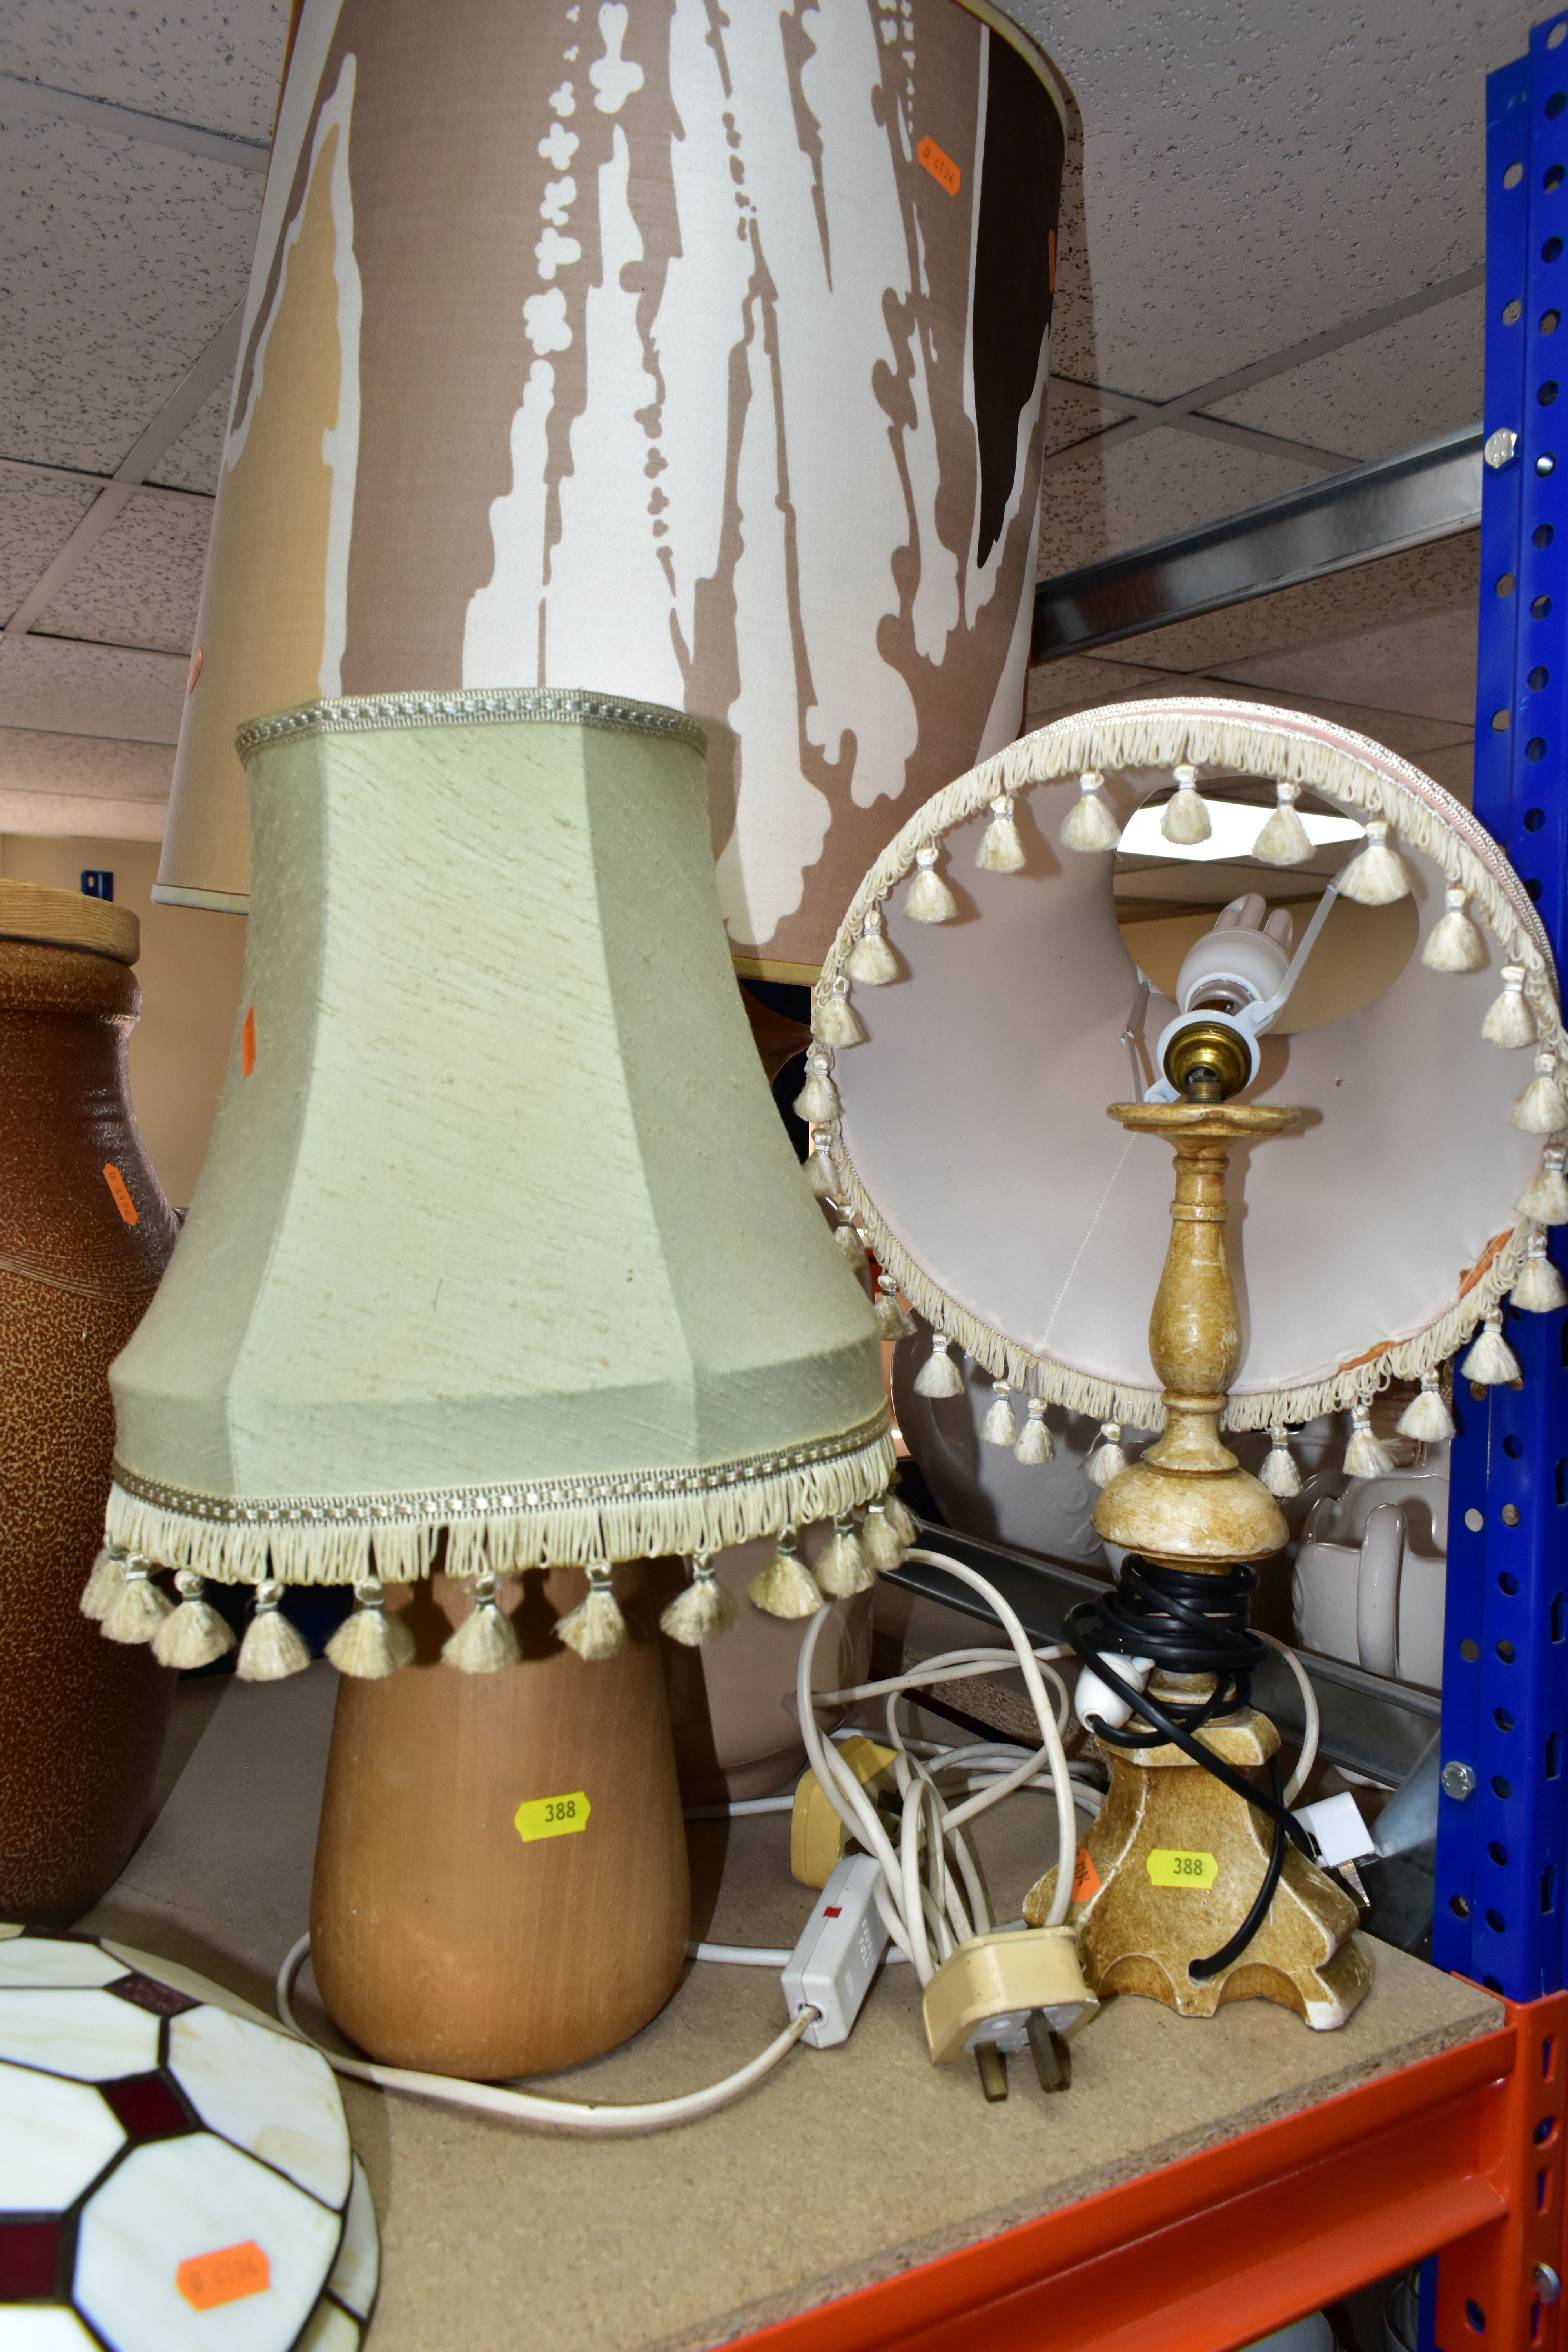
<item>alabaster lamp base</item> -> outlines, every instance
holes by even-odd
[[[419,1643],[416,1662],[381,1681],[340,1681],[311,1898],[312,1968],[330,2015],[362,2049],[384,2063],[483,2080],[542,2074],[597,2056],[637,2032],[669,1998],[683,1963],[689,1910],[687,1853],[659,1651],[640,1563],[614,1573],[629,1639],[617,1656],[586,1664],[553,1637],[553,1621],[583,1597],[584,1572],[572,1568],[504,1580],[498,1592],[521,1637],[522,1660],[501,1672],[468,1675],[440,1663],[440,1644],[471,1606],[468,1593],[440,1575],[414,1593],[388,1593]]]
[[[1229,2000],[1262,1998],[1291,2010],[1314,2030],[1342,2025],[1371,1985],[1372,1960],[1352,1933],[1357,1915],[1351,1900],[1292,1845],[1287,1845],[1281,1875],[1263,1923],[1233,1962],[1212,1975],[1193,1977],[1189,1965],[1220,1952],[1245,1921],[1266,1879],[1273,1832],[1266,1817],[1167,1743],[1134,1752],[1100,1746],[1111,1771],[1109,1796],[1079,1850],[1070,1921],[1078,1928],[1085,1979],[1101,1998],[1121,1991],[1157,1999],[1184,2016],[1207,2017]],[[1218,1758],[1242,1770],[1263,1766],[1279,1747],[1279,1735],[1268,1718],[1248,1708],[1196,1735]],[[1057,1874],[1053,1868],[1028,1894],[1023,1910],[1031,1927],[1047,1916]]]

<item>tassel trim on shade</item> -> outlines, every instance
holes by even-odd
[[[1095,854],[1115,849],[1121,843],[1121,831],[1112,814],[1101,797],[1104,777],[1099,771],[1084,770],[1079,778],[1080,796],[1062,824],[1058,837],[1061,847],[1081,854]]]
[[[1121,1444],[1121,1426],[1117,1421],[1108,1421],[1102,1424],[1100,1444],[1088,1458],[1085,1465],[1086,1473],[1091,1483],[1103,1490],[1128,1467],[1127,1456]]]
[[[442,1663],[463,1674],[475,1675],[503,1671],[520,1662],[521,1647],[515,1628],[498,1601],[495,1576],[482,1573],[473,1580],[471,1611],[443,1643]]]
[[[906,892],[902,911],[909,919],[925,924],[941,924],[955,920],[960,911],[957,901],[949,885],[936,869],[939,849],[929,844],[916,853],[916,871]]]
[[[889,1487],[880,1499],[880,1506],[889,1524],[906,1549],[915,1545],[919,1539],[919,1529],[913,1517],[900,1496]]]
[[[1014,872],[1022,869],[1026,861],[1015,818],[1014,801],[1009,794],[1002,793],[990,802],[991,820],[976,855],[975,863],[979,869],[996,872]]]
[[[204,1598],[204,1580],[190,1570],[180,1570],[174,1579],[181,1601],[158,1626],[152,1639],[153,1654],[161,1666],[187,1673],[212,1664],[236,1647],[237,1637],[226,1620]]]
[[[355,1587],[355,1608],[328,1641],[325,1655],[337,1671],[353,1679],[376,1680],[385,1677],[413,1661],[416,1646],[412,1632],[400,1617],[385,1614],[384,1589],[379,1580],[369,1579]]]
[[[1536,1020],[1523,992],[1526,975],[1523,965],[1506,962],[1500,970],[1501,992],[1493,1002],[1483,1021],[1480,1034],[1485,1041],[1503,1048],[1519,1049],[1537,1043],[1538,1033]]]
[[[779,1538],[775,1553],[752,1579],[747,1594],[752,1604],[765,1613],[787,1620],[798,1620],[813,1615],[824,1603],[824,1597],[812,1574],[798,1559],[795,1529],[788,1527]]]
[[[658,1622],[664,1635],[684,1647],[694,1648],[734,1627],[738,1614],[732,1596],[716,1579],[709,1553],[700,1551],[691,1556],[691,1580],[662,1612]]]
[[[1370,1428],[1370,1406],[1359,1403],[1352,1411],[1352,1432],[1343,1458],[1343,1470],[1351,1478],[1364,1478],[1386,1474],[1394,1467],[1394,1456]]]
[[[1183,762],[1174,767],[1173,775],[1177,789],[1164,807],[1160,825],[1163,838],[1176,845],[1194,845],[1211,838],[1212,824],[1209,814],[1197,791],[1197,769],[1189,762]]]
[[[1258,1474],[1260,1482],[1268,1493],[1278,1499],[1285,1499],[1300,1494],[1302,1485],[1299,1468],[1289,1446],[1289,1428],[1284,1425],[1276,1425],[1270,1432],[1270,1449]]]
[[[868,1562],[875,1573],[887,1573],[899,1567],[909,1546],[907,1538],[900,1533],[892,1519],[889,1501],[879,1498],[868,1506],[860,1534],[861,1549]]]
[[[362,1583],[377,1575],[385,1582],[414,1581],[430,1573],[440,1535],[447,1532],[446,1570],[455,1577],[721,1550],[862,1506],[883,1492],[897,1467],[886,1402],[858,1427],[810,1444],[686,1468],[592,1474],[504,1486],[275,1499],[205,1496],[142,1479],[116,1465],[108,1507],[109,1541],[162,1563],[229,1583]]]
[[[122,1547],[106,1542],[98,1552],[79,1604],[82,1614],[100,1622],[109,1614],[123,1590],[125,1568],[129,1554]]]
[[[945,1333],[937,1330],[932,1336],[931,1354],[916,1374],[913,1385],[916,1392],[928,1399],[942,1400],[961,1396],[965,1389],[961,1368],[952,1362],[948,1352],[950,1342]]]
[[[831,1125],[816,1125],[812,1139],[812,1148],[805,1164],[808,1187],[817,1199],[836,1199],[841,1187],[833,1162],[837,1141],[837,1129]]]
[[[279,1607],[285,1588],[283,1582],[271,1579],[258,1584],[252,1618],[239,1648],[234,1672],[243,1681],[282,1680],[308,1667],[310,1662],[309,1648]]]
[[[1366,825],[1366,846],[1343,868],[1339,878],[1339,895],[1360,904],[1373,906],[1390,904],[1412,894],[1413,881],[1411,872],[1396,848],[1389,844],[1390,825],[1384,819],[1372,818]]]
[[[1468,974],[1486,968],[1489,960],[1484,940],[1468,913],[1468,894],[1462,887],[1450,885],[1445,894],[1446,911],[1435,926],[1422,952],[1422,962],[1430,970]]]
[[[1019,1433],[1009,1399],[1008,1383],[1000,1380],[993,1382],[995,1401],[988,1410],[980,1433],[983,1442],[997,1446],[1015,1446],[1018,1440]]]
[[[1540,1134],[1554,1134],[1568,1127],[1568,1105],[1556,1076],[1556,1057],[1549,1046],[1537,1053],[1534,1064],[1535,1075],[1509,1111],[1510,1123],[1523,1132]]]
[[[832,1066],[831,1054],[814,1050],[806,1058],[806,1074],[804,1084],[793,1105],[795,1115],[807,1123],[837,1121],[840,1115],[839,1098],[829,1074]]]
[[[1277,805],[1254,840],[1251,855],[1258,860],[1276,867],[1289,867],[1302,863],[1312,856],[1313,845],[1295,805],[1300,787],[1286,779],[1279,779],[1276,785]]]
[[[1482,1387],[1510,1384],[1523,1378],[1520,1361],[1502,1334],[1501,1309],[1489,1313],[1479,1334],[1459,1366],[1460,1376],[1474,1384]]]
[[[586,1663],[605,1662],[623,1650],[627,1637],[626,1622],[613,1591],[612,1571],[608,1565],[596,1565],[588,1569],[588,1589],[581,1602],[554,1622],[555,1636]]]
[[[878,1276],[875,1312],[879,1338],[892,1342],[913,1335],[916,1328],[913,1318],[899,1301],[897,1283],[892,1276],[883,1274]]]
[[[1536,1224],[1550,1226],[1568,1224],[1568,1180],[1564,1174],[1565,1153],[1563,1148],[1552,1146],[1545,1150],[1541,1169],[1516,1203],[1521,1216]]]
[[[850,1047],[866,1041],[868,1034],[849,1001],[847,981],[840,974],[826,994],[820,994],[814,999],[812,1015],[812,1032],[815,1039],[834,1048]]]
[[[1396,1425],[1399,1435],[1426,1444],[1445,1442],[1455,1435],[1455,1423],[1442,1394],[1438,1373],[1434,1370],[1424,1375],[1420,1389],[1405,1409]]]
[[[843,958],[843,968],[851,981],[868,985],[884,985],[898,982],[902,976],[897,955],[885,936],[879,907],[871,906],[865,914],[861,935]]]
[[[1552,1313],[1568,1303],[1568,1291],[1561,1275],[1547,1255],[1547,1236],[1538,1228],[1531,1233],[1523,1266],[1510,1295],[1510,1304],[1519,1310],[1531,1313]]]
[[[835,1227],[833,1238],[845,1255],[852,1269],[858,1273],[865,1265],[867,1254],[865,1244],[847,1209],[839,1209],[841,1221]]]
[[[1044,1399],[1034,1397],[1028,1401],[1026,1420],[1014,1448],[1015,1459],[1026,1466],[1037,1466],[1052,1460],[1055,1454],[1054,1440],[1045,1419],[1046,1404]]]
[[[868,1560],[850,1514],[841,1514],[835,1522],[834,1530],[821,1549],[812,1570],[819,1591],[827,1599],[847,1599],[871,1588],[876,1571]]]
[[[124,1562],[121,1590],[101,1622],[100,1632],[108,1639],[126,1646],[151,1643],[165,1620],[174,1613],[174,1604],[151,1578],[149,1561],[132,1554]]]

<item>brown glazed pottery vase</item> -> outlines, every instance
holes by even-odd
[[[127,1038],[140,1013],[140,992],[130,969],[139,950],[138,922],[128,910],[60,891],[0,879],[0,1920],[65,1925],[89,1906],[119,1875],[142,1828],[176,1680],[146,1649],[108,1642],[78,1604],[101,1537],[115,1429],[106,1370],[146,1309],[173,1247],[177,1225],[138,1136],[127,1083]]]

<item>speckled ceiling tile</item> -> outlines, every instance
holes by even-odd
[[[6,326],[0,350],[0,454],[112,474],[244,293],[260,201],[260,175],[214,165],[162,147],[12,110],[0,85],[0,306]]]
[[[0,725],[79,736],[119,738],[161,746],[176,742],[183,710],[187,664],[184,656],[73,642],[33,635],[0,637]]]
[[[1142,635],[1137,640],[1140,658],[1174,673],[1210,669],[1230,673],[1237,664],[1262,654],[1326,642],[1423,613],[1463,608],[1474,616],[1479,533],[1465,533]]]
[[[1100,449],[1089,444],[1081,458],[1046,473],[1042,488],[1039,577],[1049,577],[1172,533],[1226,511],[1243,509],[1319,478],[1308,468],[1167,427],[1128,442]]]
[[[1473,734],[1469,725],[1373,703],[1350,702],[1305,692],[1289,692],[1211,675],[1179,675],[1136,667],[1130,663],[1088,657],[1068,657],[1061,663],[1042,666],[1030,674],[1029,724],[1035,726],[1106,702],[1181,695],[1254,701],[1273,707],[1306,710],[1367,735],[1403,756],[1424,764],[1430,759],[1468,751]],[[1396,675],[1385,675],[1380,682],[1385,691],[1398,690],[1400,681]]]
[[[95,484],[63,482],[46,475],[33,477],[7,470],[0,472],[0,621],[16,610],[98,494]]]
[[[192,644],[212,508],[206,501],[170,499],[143,493],[135,497],[68,577],[36,624],[42,633],[121,646],[147,646],[171,653],[187,653]]]
[[[227,381],[214,394],[149,476],[150,480],[158,484],[216,493],[232,386]]]
[[[1248,661],[1224,665],[1222,674],[1244,685],[1265,685],[1285,693],[1333,694],[1351,703],[1379,703],[1464,724],[1473,721],[1476,694],[1476,624],[1474,611],[1462,606],[1449,611],[1412,615],[1402,621],[1295,649],[1279,650]]]
[[[1013,0],[1012,13],[1045,45],[1069,86],[1086,128],[1082,246],[1064,235],[1052,362],[1067,373],[1148,396],[1163,398],[1435,282],[1482,259],[1484,74],[1524,49],[1534,8],[1517,0],[1340,0],[1191,1],[1189,5],[1108,6],[1105,0]]]
[[[1046,448],[1052,453],[1077,443],[1131,413],[1124,404],[1120,404],[1098,389],[1061,382],[1053,376],[1047,393]]]
[[[253,139],[268,138],[281,71],[289,17],[288,0],[227,0],[227,4],[152,7],[115,0],[8,0],[0,23],[0,69],[150,112]]]
[[[1344,451],[1359,459],[1369,458],[1480,418],[1482,409],[1484,293],[1479,289],[1214,406],[1214,414],[1262,430]]]
[[[162,803],[168,799],[173,770],[173,747],[0,727],[0,792],[22,792]]]

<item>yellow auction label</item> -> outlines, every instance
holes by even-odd
[[[1150,1881],[1156,1886],[1212,1888],[1218,1875],[1217,1859],[1212,1853],[1154,1848],[1147,1854],[1146,1864]]]
[[[524,1801],[519,1807],[513,1821],[520,1838],[525,1843],[578,1832],[586,1829],[591,1811],[590,1802],[584,1791]]]

